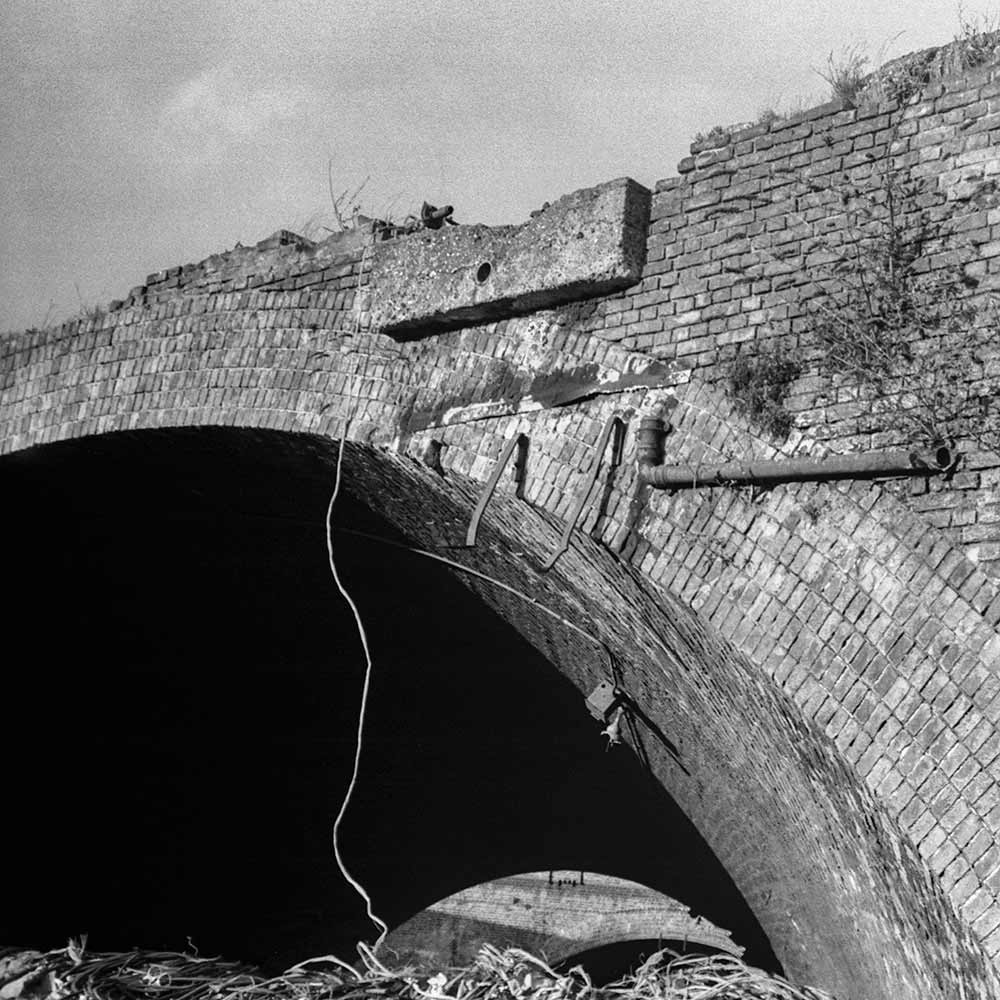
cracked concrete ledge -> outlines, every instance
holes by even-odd
[[[599,373],[598,365],[587,365],[576,369],[539,375],[527,382],[525,394],[518,398],[505,397],[449,407],[442,415],[437,425],[429,425],[426,429],[547,409],[580,402],[598,395],[609,395],[629,392],[635,389],[667,389],[689,382],[690,372],[671,362],[652,361],[644,370],[630,373]]]
[[[564,196],[523,225],[496,227],[468,225],[421,232],[375,245],[370,283],[372,320],[377,328],[397,339],[410,339],[447,329],[511,317],[572,301],[604,295],[638,283],[645,262],[651,193],[631,178],[622,178]]]

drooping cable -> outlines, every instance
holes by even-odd
[[[521,599],[602,649],[607,658],[612,675],[617,678],[617,671],[614,658],[608,645],[601,639],[593,635],[531,596],[512,586],[485,573],[434,552],[365,532],[344,528],[342,532],[407,551],[411,553],[443,564],[453,569],[489,583]]]
[[[457,571],[474,577],[501,589],[533,606],[543,613],[601,649],[607,659],[609,675],[617,688],[623,689],[623,681],[619,666],[608,644],[525,592],[486,573],[434,552],[378,535],[343,527],[343,533],[359,537],[408,552],[443,564]],[[631,708],[620,712],[612,726],[601,733],[614,742],[621,742],[621,722],[627,726],[633,749],[648,771],[654,774],[652,764],[636,724],[634,703]],[[675,750],[667,746],[667,751],[681,769],[688,773]],[[640,713],[640,718],[649,726],[650,722]],[[669,653],[668,649],[660,643],[665,652]]]
[[[332,513],[340,489],[344,449],[349,425],[349,420],[341,436],[338,452],[334,487],[327,508],[325,524],[329,566],[337,588],[353,613],[366,660],[366,665],[359,711],[355,752],[351,779],[333,826],[332,839],[335,856],[339,869],[346,880],[364,900],[368,918],[381,931],[373,949],[378,949],[388,933],[388,925],[374,913],[371,897],[359,881],[351,875],[344,862],[339,850],[339,831],[358,779],[363,741],[363,734],[372,670],[372,660],[366,632],[357,606],[340,579],[333,554],[332,533]]]

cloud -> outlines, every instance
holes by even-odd
[[[264,85],[256,84],[230,67],[215,67],[183,82],[171,94],[160,115],[160,128],[168,133],[220,140],[237,140],[251,138],[265,132],[277,123],[295,118],[314,100],[314,94],[309,88],[294,84]]]

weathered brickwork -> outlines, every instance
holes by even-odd
[[[199,263],[173,267],[148,275],[145,284],[133,288],[125,299],[111,302],[107,310],[114,312],[129,308],[140,308],[174,299],[179,295],[208,294],[249,290],[293,290],[320,284],[337,287],[341,280],[357,273],[357,266],[343,257],[351,251],[371,242],[371,237],[360,231],[345,232],[319,243],[285,230],[280,230],[252,247],[238,246],[231,251],[213,255]],[[337,303],[337,308],[346,308],[342,297]]]
[[[784,443],[771,439],[740,413],[727,393],[723,369],[738,346],[757,338],[811,348],[801,325],[811,229],[836,208],[827,197],[792,196],[795,178],[865,170],[866,153],[888,146],[933,182],[941,197],[930,201],[977,249],[969,264],[980,303],[1000,282],[1000,195],[991,187],[1000,170],[1000,73],[993,68],[931,84],[911,104],[845,109],[831,106],[731,134],[681,164],[681,175],[657,185],[642,281],[627,292],[398,344],[369,324],[371,249],[355,236],[316,245],[284,237],[185,269],[162,272],[106,314],[0,340],[0,454],[92,434],[222,424],[284,433],[289,449],[308,448],[334,460],[337,440],[347,432],[347,484],[425,548],[439,551],[528,594],[536,605],[477,578],[469,582],[585,693],[611,672],[677,750],[677,758],[647,728],[639,728],[650,765],[732,874],[790,974],[848,997],[1000,997],[1000,508],[998,455],[958,441],[963,461],[952,477],[661,492],[638,483],[634,430],[640,413],[669,416],[668,463],[826,454],[903,443],[896,429],[865,424],[872,408],[856,386],[841,386],[815,355],[790,395],[796,428]],[[522,500],[505,472],[474,550],[457,550],[481,490],[506,444],[519,432],[530,438]],[[602,433],[614,415],[625,424],[615,450],[610,444],[568,550],[550,571],[542,569],[584,489]],[[995,361],[969,359],[970,379],[981,378]],[[438,456],[444,476],[421,459]]]
[[[660,182],[654,197],[647,267],[642,284],[628,294],[600,302],[586,327],[629,348],[681,361],[708,380],[724,381],[727,361],[756,343],[777,343],[784,351],[799,351],[807,363],[787,402],[796,424],[837,451],[894,446],[908,441],[899,420],[873,409],[871,391],[846,381],[831,369],[809,334],[808,306],[832,263],[825,237],[846,225],[846,205],[864,191],[876,198],[885,169],[895,171],[919,192],[903,206],[898,227],[928,226],[933,238],[924,249],[929,271],[960,267],[981,307],[981,322],[996,330],[995,294],[1000,287],[1000,163],[996,149],[1000,126],[1000,77],[994,67],[932,83],[907,103],[885,102],[851,109],[832,103],[785,119],[727,132],[692,146],[692,156],[680,163],[680,175]],[[997,455],[968,436],[960,442],[964,455],[960,474],[947,483],[934,482],[908,502],[934,526],[946,530],[987,573],[1000,577],[1000,554]],[[980,363],[969,357],[969,390],[1000,377],[1000,358],[994,335],[991,355]]]
[[[960,981],[971,991],[990,995],[991,985],[976,945],[920,858],[887,813],[790,698],[778,692],[765,673],[666,590],[656,591],[601,545],[584,536],[548,575],[536,569],[555,545],[560,523],[518,504],[507,493],[496,505],[488,532],[470,564],[527,593],[606,640],[625,666],[624,685],[678,749],[681,767],[648,732],[642,737],[656,773],[701,829],[750,902],[787,967],[846,996],[960,995]],[[414,537],[437,551],[461,538],[473,492],[447,503],[448,482],[441,482],[437,498],[414,509],[406,500],[431,473],[407,462],[379,469],[360,455],[351,477]],[[585,692],[608,671],[603,655],[543,615],[482,583],[479,592],[519,626]],[[532,444],[540,439],[538,465],[571,446],[584,466],[605,409],[552,419],[559,431],[550,435],[533,421]],[[822,953],[806,954],[818,941]],[[871,944],[860,954],[858,939]]]

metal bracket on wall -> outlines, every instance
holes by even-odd
[[[575,507],[565,527],[556,549],[541,567],[543,572],[551,569],[569,546],[572,533],[580,519],[593,491],[608,443],[613,433],[617,432],[616,446],[612,456],[611,468],[618,464],[619,443],[625,426],[624,421],[615,414],[608,421],[597,444],[596,452],[592,460],[585,487],[581,490]]]
[[[641,738],[636,722],[642,722],[650,734],[655,737],[677,766],[690,777],[690,772],[683,762],[676,744],[668,738],[658,726],[619,685],[618,670],[614,669],[615,681],[601,680],[587,698],[585,703],[591,715],[603,724],[611,723],[617,710],[621,710],[631,737],[634,750],[649,772],[653,770],[646,748]]]
[[[466,535],[466,547],[475,547],[480,520],[495,491],[501,476],[515,450],[518,452],[514,467],[515,495],[518,499],[523,499],[529,438],[522,433],[512,438],[505,448],[494,469],[482,495],[474,509]]]

